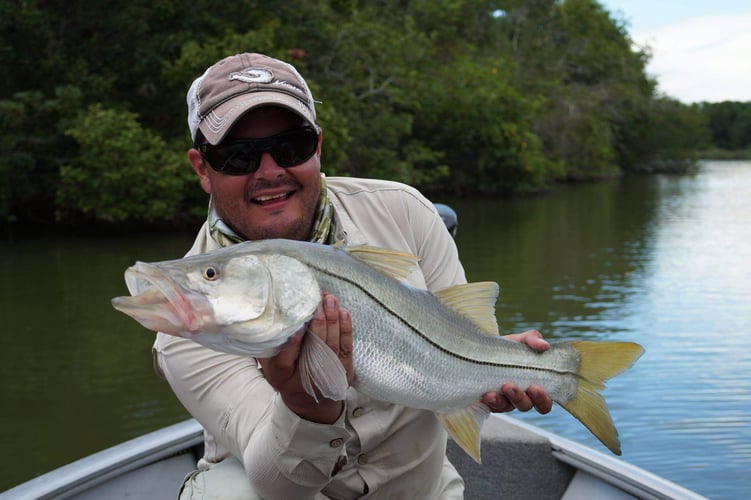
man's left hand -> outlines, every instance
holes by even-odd
[[[546,414],[551,411],[553,402],[540,385],[531,385],[526,391],[522,391],[514,383],[504,383],[499,392],[493,391],[486,392],[480,401],[488,406],[492,412],[509,412],[516,409],[523,412],[527,412],[533,408],[541,414]],[[503,338],[526,344],[539,352],[549,349],[549,345],[538,331],[533,330],[522,333],[508,335]]]

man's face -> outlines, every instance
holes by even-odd
[[[285,168],[279,167],[269,153],[263,154],[258,170],[251,174],[235,176],[223,174],[212,169],[196,149],[190,150],[189,158],[194,169],[199,176],[203,190],[213,195],[213,202],[219,216],[237,233],[249,240],[276,238],[308,240],[320,193],[320,136],[317,151],[310,159],[296,166]],[[281,108],[265,107],[251,110],[236,123],[224,140],[251,139],[266,138],[301,126],[301,119],[293,113]]]

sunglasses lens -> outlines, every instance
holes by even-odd
[[[260,152],[254,150],[246,144],[230,144],[222,153],[224,157],[222,164],[222,172],[229,174],[242,174],[256,171],[260,163]]]
[[[244,175],[255,172],[259,168],[262,155],[268,152],[278,165],[285,168],[298,165],[311,158],[317,149],[318,133],[314,127],[303,127],[264,139],[253,139],[232,141],[213,146],[209,144],[202,144],[199,148],[213,169],[228,175]]]
[[[275,145],[270,148],[270,152],[276,163],[282,167],[289,167],[297,165],[309,159],[316,152],[318,135],[316,131],[311,126],[280,135]]]
[[[203,157],[215,171],[230,175],[242,175],[253,172],[258,169],[259,158],[252,158],[249,153],[243,145],[238,143],[227,143],[214,146],[207,143],[203,143],[199,147]]]

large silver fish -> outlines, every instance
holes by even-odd
[[[419,259],[408,254],[369,247],[339,247],[287,240],[269,240],[239,244],[197,256],[150,264],[138,262],[124,273],[131,297],[116,297],[112,305],[150,329],[184,337],[221,351],[263,357],[275,355],[287,340],[310,320],[321,299],[322,290],[336,294],[342,307],[350,310],[353,323],[355,379],[352,386],[372,398],[410,407],[434,411],[454,440],[473,458],[480,462],[480,430],[489,412],[479,401],[483,393],[511,381],[524,390],[532,384],[540,384],[551,398],[577,418],[615,454],[620,454],[620,442],[605,402],[599,393],[606,380],[630,367],[643,353],[642,346],[628,342],[558,342],[542,353],[499,336],[494,312],[499,286],[491,282],[461,285],[432,293],[399,282],[413,270]],[[306,335],[300,361],[307,391],[315,396],[314,385],[327,398],[343,400],[347,387],[346,375],[334,353],[316,335]]]

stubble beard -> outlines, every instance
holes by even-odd
[[[240,229],[232,227],[239,234],[248,240],[274,239],[279,238],[304,241],[310,238],[319,197],[320,193],[313,191],[290,179],[286,179],[275,183],[262,182],[256,183],[253,188],[248,189],[243,200],[247,206],[253,206],[254,193],[261,189],[277,188],[287,186],[292,187],[295,191],[294,196],[300,197],[302,204],[302,210],[298,217],[290,221],[260,227],[253,225],[251,220]],[[272,222],[275,216],[271,215]]]
[[[255,227],[249,228],[243,236],[252,241],[258,240],[273,239],[279,238],[304,241],[309,239],[313,223],[312,214],[308,217],[299,217],[283,227],[265,227],[261,228]]]

